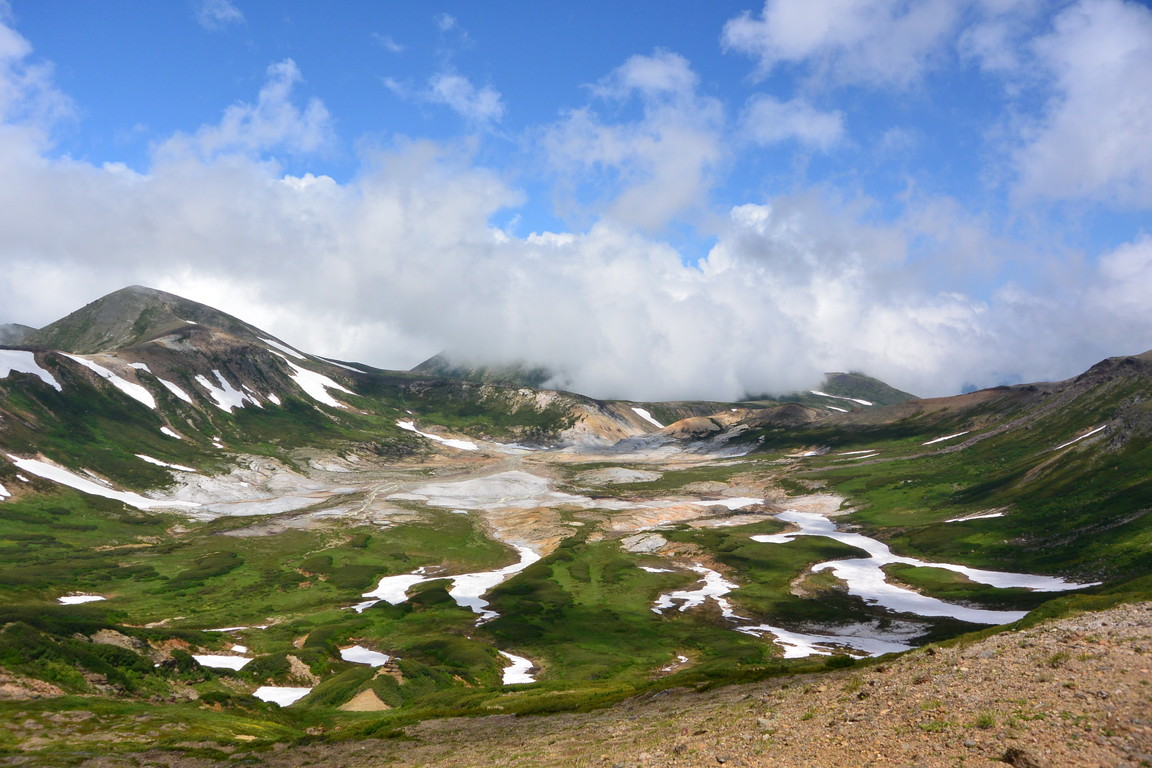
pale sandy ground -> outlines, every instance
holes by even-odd
[[[677,689],[585,714],[517,718],[506,716],[429,721],[407,729],[408,739],[285,747],[243,759],[275,768],[315,765],[330,768],[400,768],[587,767],[732,766],[783,767],[896,766],[903,768],[1013,765],[1019,768],[1134,768],[1152,763],[1152,602],[1067,618],[1018,633],[1004,633],[966,645],[923,649],[878,665],[823,674],[784,678],[701,693]],[[152,765],[173,768],[207,768],[238,763],[239,751],[227,762],[155,752],[83,761],[87,768]]]

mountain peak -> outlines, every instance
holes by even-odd
[[[134,346],[193,325],[201,325],[229,333],[242,335],[255,334],[257,330],[237,318],[203,304],[146,286],[132,285],[118,290],[101,297],[69,315],[25,336],[21,342],[26,345],[48,347],[78,354],[91,354]]]

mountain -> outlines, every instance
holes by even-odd
[[[611,401],[499,381],[447,377],[439,370],[389,371],[317,357],[213,308],[138,286],[111,294],[0,351],[0,718],[9,724],[0,746],[32,765],[114,759],[93,733],[115,733],[117,755],[163,748],[203,761],[296,759],[273,744],[341,742],[341,750],[440,728],[428,718],[537,715],[648,701],[680,735],[710,728],[675,710],[680,690],[709,698],[717,686],[760,680],[804,695],[832,685],[820,702],[858,702],[874,677],[877,706],[908,697],[905,687],[879,691],[892,678],[919,687],[920,667],[945,676],[984,659],[953,658],[978,637],[1029,627],[1040,620],[1152,599],[1152,353],[1111,358],[1066,381],[993,388],[948,398],[915,399],[859,374],[830,374],[819,390],[782,399],[740,403]],[[996,645],[1023,653],[1012,670],[1040,662],[1068,697],[1060,711],[1079,712],[1077,671],[1100,647],[1032,651],[1032,633]],[[918,704],[908,727],[925,738],[980,740],[956,711],[937,715]],[[1006,739],[1028,720],[1016,700],[976,720],[1004,725]],[[856,722],[806,705],[784,719],[820,726]],[[1078,721],[1072,717],[1047,720],[1061,739]]]
[[[792,402],[830,411],[845,412],[876,406],[893,405],[917,399],[915,395],[897,389],[879,380],[861,373],[829,372],[818,389],[781,395],[765,394],[745,397],[746,402],[763,404],[783,402]]]
[[[201,326],[250,341],[259,339],[261,331],[232,316],[202,304],[165,292],[141,286],[130,286],[102,297],[65,317],[25,336],[23,343],[27,346],[37,346],[79,354],[91,354],[127,348],[186,330],[191,326]]]
[[[0,346],[14,345],[19,344],[24,337],[35,330],[32,327],[14,323],[0,324]]]
[[[501,365],[490,365],[463,363],[447,352],[441,352],[426,360],[411,369],[413,373],[484,383],[497,383],[536,388],[540,388],[556,377],[556,373],[543,367],[521,362]]]

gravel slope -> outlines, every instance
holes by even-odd
[[[517,718],[509,716],[431,721],[407,729],[410,740],[370,741],[278,749],[258,756],[258,764],[282,768],[319,764],[327,768],[549,766],[644,767],[669,766],[892,766],[911,767],[1015,765],[1019,768],[1152,766],[1152,603],[1141,603],[1063,619],[1020,632],[1004,633],[968,644],[921,649],[887,663],[819,675],[786,678],[703,693],[674,690],[588,714]],[[232,764],[154,752],[89,760],[86,767],[160,765],[187,768]]]

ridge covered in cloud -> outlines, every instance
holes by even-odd
[[[585,88],[589,100],[523,132],[557,198],[582,211],[584,225],[524,234],[506,221],[527,202],[526,183],[482,161],[477,137],[453,141],[402,139],[359,145],[359,170],[347,180],[305,172],[287,173],[278,160],[325,151],[340,143],[335,117],[322,100],[300,95],[304,74],[291,58],[270,65],[253,101],[222,105],[217,120],[157,143],[147,169],[75,159],[52,152],[51,132],[69,104],[21,34],[0,24],[0,266],[0,321],[42,325],[107,292],[136,282],[218,306],[316,354],[403,369],[442,349],[465,350],[477,360],[527,360],[563,373],[562,385],[588,394],[638,399],[729,398],[813,387],[827,370],[863,370],[919,395],[948,394],[967,386],[1068,376],[1105,356],[1152,348],[1152,243],[1147,232],[1097,255],[1021,242],[947,195],[905,187],[894,214],[889,201],[819,183],[722,202],[718,189],[748,143],[776,147],[792,142],[828,155],[853,151],[853,114],[831,106],[821,88],[784,94],[755,81],[744,104],[727,102],[710,91],[688,59],[667,49],[632,55]],[[795,2],[768,0],[762,11],[737,17],[716,34],[731,51],[752,54],[762,76],[780,66],[853,69],[831,88],[906,89],[944,58],[970,61],[994,74],[1011,100],[1026,60],[1045,81],[1046,105],[1033,121],[1003,121],[998,146],[1019,171],[1007,183],[1016,195],[1152,207],[1152,162],[1137,136],[1152,114],[1148,91],[1111,79],[1140,70],[1152,47],[1152,11],[1118,0],[1084,0],[1055,15],[1045,35],[1022,35],[1026,3],[912,3],[852,0],[845,16],[797,16]],[[505,103],[464,80],[443,87],[443,103],[478,125],[505,117]],[[699,258],[686,258],[666,233],[687,220],[708,238]],[[1083,152],[1089,115],[1108,132],[1106,146]],[[989,39],[1012,40],[1012,56],[989,59]],[[1092,57],[1087,53],[1108,40],[1116,56]],[[440,31],[457,30],[457,19],[445,16]]]

